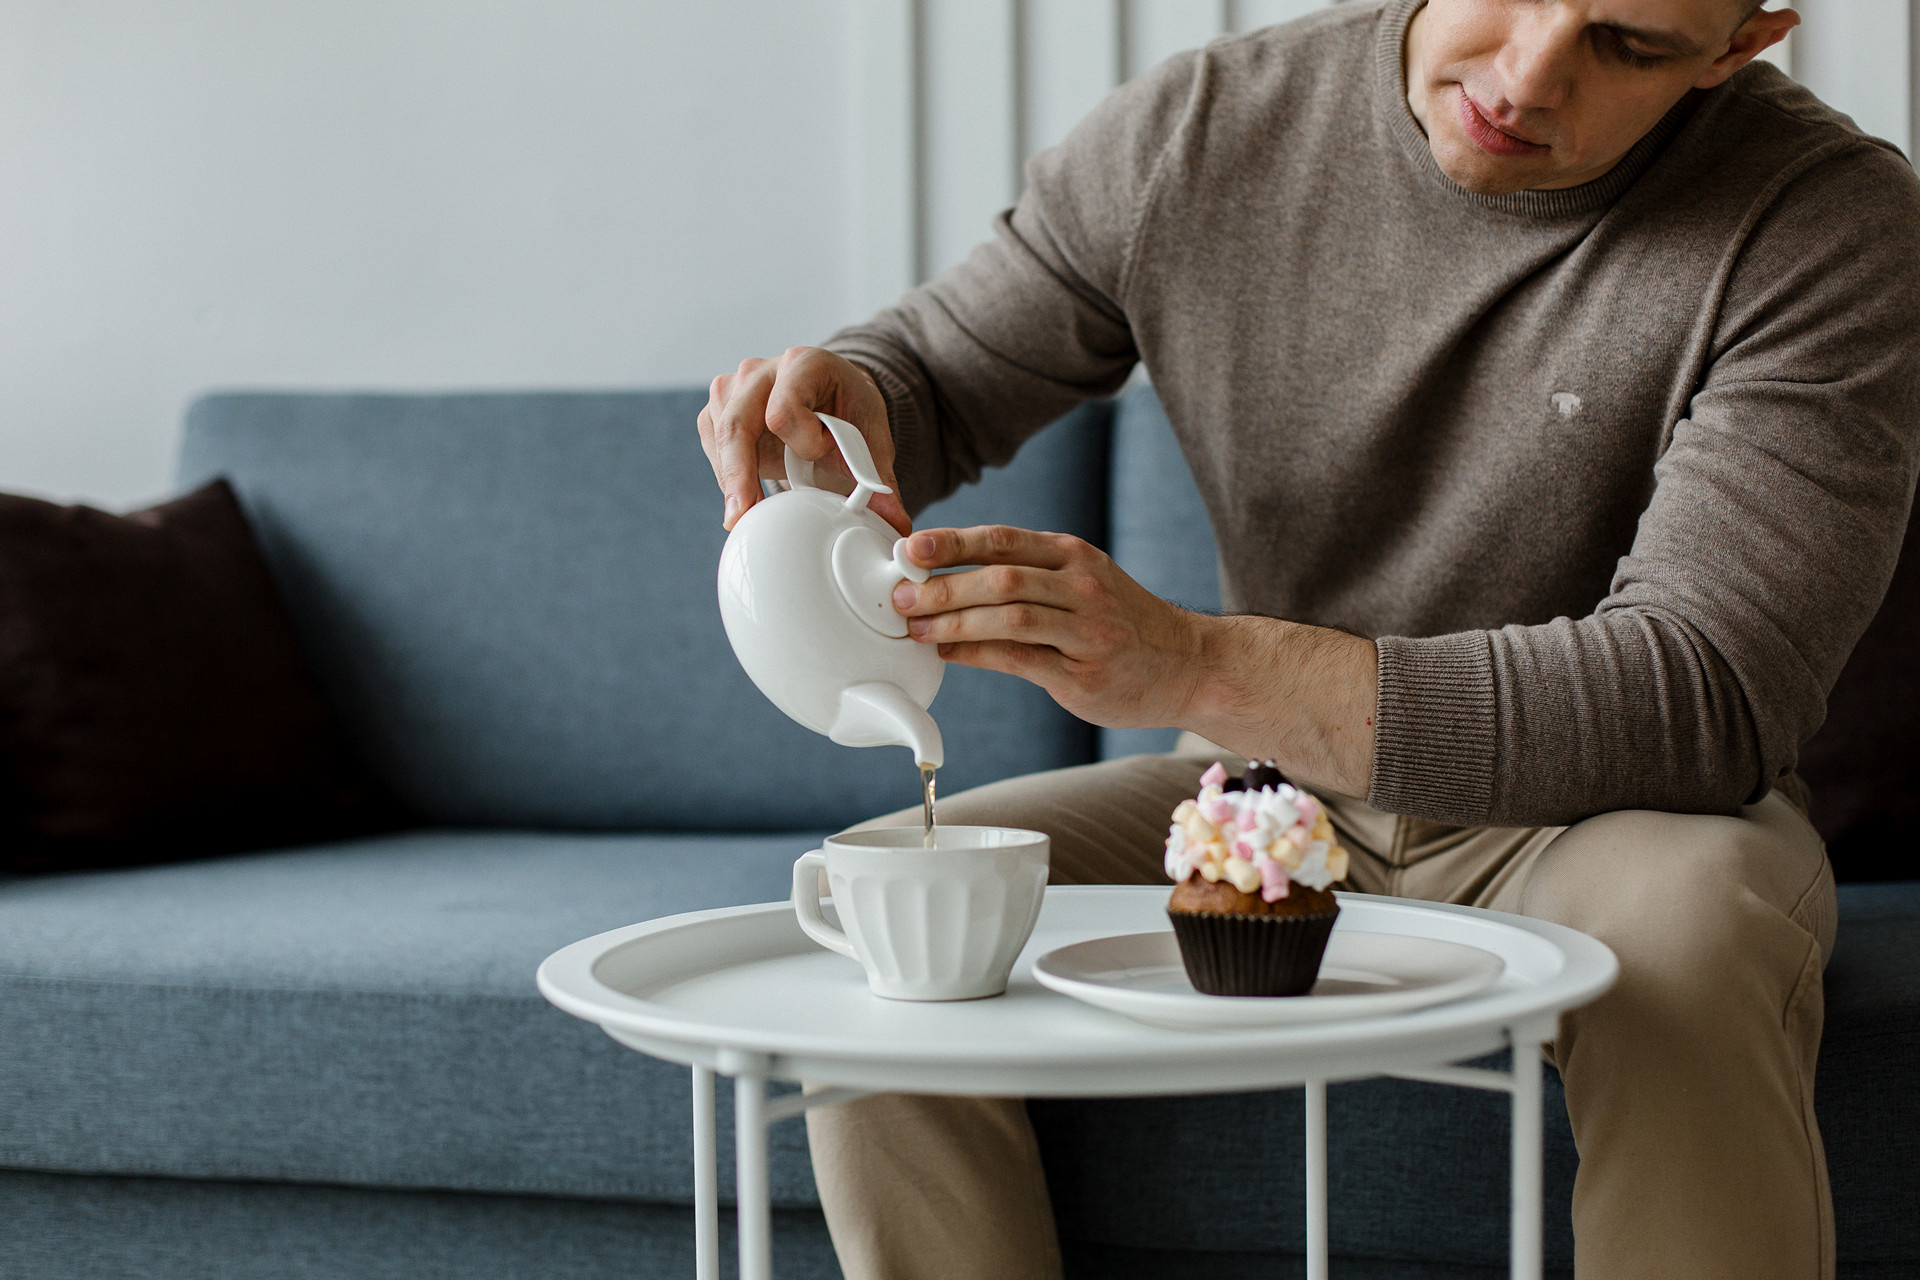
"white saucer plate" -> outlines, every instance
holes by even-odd
[[[1308,994],[1292,997],[1224,997],[1197,993],[1187,977],[1174,933],[1168,930],[1112,936],[1056,948],[1033,961],[1036,981],[1049,989],[1146,1024],[1182,1030],[1241,1030],[1374,1017],[1415,1010],[1466,997],[1495,983],[1505,968],[1502,958],[1475,947],[1419,936],[1336,929],[1331,937],[1316,984]]]

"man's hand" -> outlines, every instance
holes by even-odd
[[[1371,774],[1377,653],[1371,641],[1329,629],[1261,617],[1213,617],[1183,610],[1149,593],[1096,548],[1075,537],[996,526],[920,531],[907,544],[911,559],[929,569],[983,566],[896,586],[892,599],[916,640],[937,644],[946,660],[1016,675],[1043,687],[1064,708],[1085,720],[1108,727],[1180,726],[1248,758],[1273,758],[1295,780],[1350,796],[1366,796]]]
[[[883,396],[867,371],[841,357],[819,348],[794,347],[774,360],[747,358],[735,373],[719,375],[711,382],[709,402],[697,418],[702,443],[725,499],[724,527],[731,530],[742,514],[762,498],[761,479],[785,479],[784,447],[819,465],[816,481],[845,493],[853,492],[853,480],[832,439],[814,414],[825,413],[851,422],[864,435],[880,477],[897,492],[873,497],[868,507],[905,535],[913,527],[900,498],[893,466],[895,454]]]
[[[1047,690],[1065,709],[1090,722],[1115,727],[1148,727],[1175,724],[1193,700],[1200,667],[1200,617],[1157,598],[1129,577],[1104,553],[1079,538],[999,526],[921,531],[909,540],[909,556],[924,567],[987,566],[969,571],[935,576],[923,585],[900,583],[892,597],[915,639],[936,643],[946,660],[1021,676]]]

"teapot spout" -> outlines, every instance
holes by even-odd
[[[944,764],[944,748],[940,731],[928,712],[893,683],[867,682],[851,686],[843,692],[838,715],[827,735],[833,742],[850,746],[906,745],[913,751],[916,764],[940,767]]]

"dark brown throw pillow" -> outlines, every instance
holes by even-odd
[[[312,677],[244,515],[226,481],[216,481],[175,501],[125,516],[0,494],[0,867],[19,872],[147,863],[337,838],[395,825],[396,808],[348,749]]]

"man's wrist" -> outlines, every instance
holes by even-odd
[[[1377,652],[1372,641],[1334,630],[1272,618],[1232,616],[1200,618],[1197,627],[1198,675],[1182,726],[1249,758],[1272,758],[1292,778],[1345,795],[1365,796],[1371,778],[1374,704],[1377,684]]]

